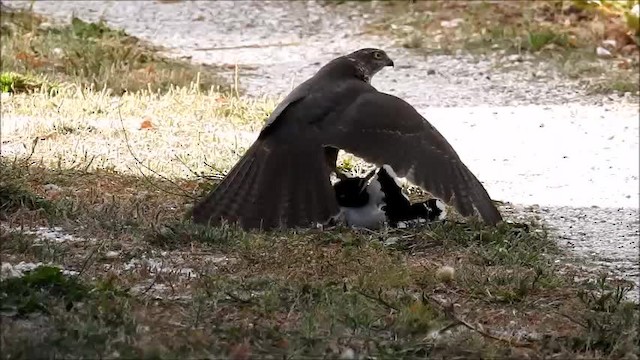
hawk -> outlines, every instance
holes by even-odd
[[[318,70],[316,74],[295,88],[272,112],[255,141],[215,189],[194,206],[192,213],[194,223],[218,225],[224,222],[237,223],[246,230],[303,227],[326,222],[340,211],[330,179],[331,172],[337,172],[336,163],[339,150],[343,150],[379,166],[388,163],[398,176],[403,177],[455,208],[462,216],[473,216],[477,211],[486,224],[496,225],[503,219],[482,184],[467,167],[444,137],[413,107],[402,99],[376,90],[370,83],[371,78],[383,68],[395,64],[382,49],[366,48],[332,60]]]

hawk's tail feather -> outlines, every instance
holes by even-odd
[[[464,168],[459,168],[458,170],[468,186],[468,195],[472,203],[466,202],[465,206],[463,206],[462,202],[456,207],[465,208],[461,212],[465,216],[472,216],[476,209],[484,222],[494,226],[502,220],[502,216],[494,205],[488,193],[478,178],[465,166]],[[464,214],[463,212],[468,212],[468,214]]]
[[[262,221],[261,228],[268,229],[280,227],[309,227],[314,222],[324,222],[337,213],[337,206],[334,193],[329,178],[329,170],[324,160],[324,153],[314,149],[309,151],[291,150],[283,146],[278,146],[273,149],[264,165],[268,169],[254,184],[258,198],[254,222]],[[249,209],[244,213],[251,213]]]
[[[463,164],[452,168],[452,170],[457,173],[456,176],[463,180],[457,184],[458,190],[455,192],[460,195],[454,198],[454,205],[457,211],[462,215],[466,217],[474,215],[474,208],[472,204],[476,199],[470,194],[475,191],[472,188],[474,187],[477,180],[469,170]]]
[[[281,156],[281,160],[287,169],[298,169],[298,171],[281,176],[281,182],[278,187],[285,190],[280,195],[280,199],[274,199],[276,203],[281,204],[278,210],[279,219],[289,227],[312,225],[313,222],[326,220],[333,215],[335,196],[329,180],[329,171],[320,154],[314,151],[305,153],[301,152],[288,151]]]
[[[241,188],[246,188],[256,176],[260,167],[258,161],[259,157],[260,147],[254,144],[246,152],[238,162],[212,192],[195,205],[192,212],[193,220],[196,223],[210,223],[214,225],[220,224],[220,218],[223,217],[229,220],[230,216],[237,211],[243,200],[244,194],[239,194]]]
[[[443,201],[453,206],[464,217],[474,216],[476,209],[484,222],[494,225],[503,220],[501,215],[493,204],[489,195],[486,190],[476,176],[463,164],[459,165],[440,170],[449,172],[446,178],[457,178],[463,180],[453,185],[455,187],[445,186],[441,183],[417,184],[424,188],[437,190],[441,196]],[[417,179],[430,179],[429,175],[426,169],[425,172],[418,175]]]
[[[324,159],[324,153],[316,150],[308,151],[293,150],[281,144],[270,147],[262,141],[257,141],[230,172],[215,190],[194,207],[193,216],[194,222],[217,225],[223,220],[230,222],[238,222],[244,229],[261,229],[266,230],[281,227],[308,227],[313,221],[323,222],[338,212],[329,178],[329,171]]]
[[[478,180],[478,184],[475,188],[472,194],[473,198],[473,202],[475,206],[480,214],[484,222],[491,225],[495,225],[502,221],[503,219],[499,211],[493,203],[488,193]]]

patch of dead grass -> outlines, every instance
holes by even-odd
[[[5,214],[6,224],[13,229],[2,233],[2,255],[14,264],[20,261],[51,262],[81,273],[80,277],[97,288],[117,289],[116,310],[103,306],[99,298],[70,313],[62,310],[63,303],[45,301],[50,310],[38,334],[21,331],[26,321],[13,317],[7,319],[2,345],[14,355],[30,351],[20,344],[28,343],[34,349],[61,354],[132,354],[136,356],[229,356],[246,350],[257,356],[276,355],[302,357],[335,356],[351,351],[370,356],[441,356],[445,355],[509,357],[554,355],[559,356],[611,356],[629,352],[634,339],[619,335],[620,342],[606,335],[612,325],[631,330],[633,324],[623,319],[637,317],[637,310],[616,302],[616,283],[575,283],[571,273],[563,273],[552,261],[558,249],[543,231],[508,225],[494,229],[484,228],[479,223],[434,225],[423,229],[373,232],[338,229],[330,231],[304,230],[267,233],[245,232],[233,227],[208,230],[181,220],[192,199],[184,194],[170,194],[161,189],[171,183],[110,172],[44,168],[27,162],[9,162],[3,170],[13,171],[12,179],[22,179],[24,189],[52,203],[57,210],[53,214],[31,209]],[[80,237],[78,241],[47,242],[23,232],[35,225],[56,224]],[[51,331],[78,334],[81,346],[72,349],[64,342],[56,345],[46,340]],[[452,281],[442,282],[436,274],[442,265],[452,266],[456,272]],[[179,186],[192,195],[199,193],[197,180],[176,180]],[[125,322],[106,320],[104,311],[117,311]],[[60,192],[53,195],[43,187],[50,183],[60,184]],[[120,342],[114,334],[128,333],[128,342]],[[95,349],[91,344],[98,336],[105,345]],[[476,330],[455,325],[461,318]],[[18,343],[6,337],[18,333]],[[452,329],[436,336],[441,329]],[[581,291],[591,297],[580,297]]]
[[[2,45],[0,60],[2,72],[14,72],[39,78],[43,84],[75,83],[81,86],[100,90],[106,88],[119,95],[125,92],[135,92],[141,90],[164,91],[174,86],[187,86],[195,82],[200,90],[230,90],[228,82],[217,75],[218,70],[214,67],[194,64],[168,58],[159,54],[161,49],[128,35],[123,31],[110,28],[103,23],[88,23],[74,17],[70,24],[51,23],[44,18],[28,10],[16,10],[3,5],[0,27],[0,36]]]
[[[264,121],[275,106],[275,99],[247,99],[215,92],[201,92],[195,88],[174,88],[163,94],[144,92],[124,95],[118,98],[113,97],[107,92],[84,91],[77,87],[70,86],[53,95],[41,92],[34,94],[3,95],[1,126],[4,154],[25,155],[31,148],[33,141],[38,141],[31,159],[42,160],[46,166],[57,168],[109,169],[113,171],[135,173],[140,166],[134,155],[144,164],[140,170],[148,174],[145,166],[171,178],[184,178],[205,172],[210,173],[213,169],[228,170],[255,138]]]
[[[571,2],[517,1],[474,1],[464,2],[434,1],[397,1],[363,6],[363,8],[376,6],[382,9],[369,26],[370,31],[390,33],[396,37],[399,44],[407,48],[412,48],[428,54],[451,54],[463,51],[485,56],[526,55],[537,61],[551,62],[569,77],[584,79],[588,88],[594,93],[629,92],[636,94],[640,89],[637,74],[639,70],[637,37],[628,30],[622,17],[581,8]],[[603,45],[603,40],[614,40],[616,44],[608,47],[613,55],[605,59],[596,57],[596,48]]]
[[[32,337],[26,332],[11,332],[24,326],[25,321],[12,317],[3,322],[3,348],[17,355],[27,350],[20,344],[28,342],[35,349],[64,355],[121,353],[133,356],[229,356],[245,351],[257,356],[286,356],[303,357],[336,356],[351,351],[362,355],[398,357],[443,355],[516,357],[520,354],[570,356],[622,354],[629,349],[627,337],[615,343],[601,330],[619,322],[622,313],[637,317],[637,310],[625,310],[605,298],[611,282],[597,286],[572,282],[572,274],[562,274],[552,260],[555,246],[544,232],[508,225],[492,230],[476,224],[443,224],[415,230],[393,230],[377,233],[338,229],[330,231],[304,230],[269,233],[244,232],[234,227],[207,230],[183,221],[184,210],[192,200],[188,196],[172,195],[158,189],[169,183],[115,173],[32,168],[27,171],[13,170],[24,176],[25,188],[55,204],[60,211],[46,220],[78,235],[83,240],[55,242],[55,253],[66,255],[52,257],[51,252],[33,250],[43,245],[36,237],[23,235],[18,224],[29,230],[30,220],[42,218],[43,213],[14,212],[5,216],[12,232],[3,234],[3,255],[15,264],[19,261],[53,261],[66,269],[77,271],[87,284],[117,297],[107,307],[99,297],[71,312],[62,311],[63,303],[45,301],[51,312],[42,319],[45,334],[55,330],[81,341],[77,349],[47,341],[50,337]],[[607,311],[596,318],[602,329],[592,326],[587,330],[570,319],[591,318],[597,303],[608,304]],[[456,274],[451,282],[441,282],[435,274],[442,265],[454,266]],[[41,186],[53,182],[61,185],[61,194],[52,197]],[[179,180],[180,187],[197,194],[196,181]],[[454,325],[461,318],[481,332]],[[593,295],[591,302],[579,300],[580,289]],[[105,315],[114,310],[123,321],[114,321]],[[127,342],[121,342],[114,334],[127,333]],[[96,348],[90,344],[99,337],[104,345]],[[9,335],[19,333],[20,342],[10,341]],[[451,331],[435,336],[439,330],[450,327]],[[452,316],[445,304],[454,304]],[[606,342],[592,343],[597,336]],[[516,341],[526,347],[512,346]]]

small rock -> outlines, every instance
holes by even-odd
[[[384,241],[383,245],[387,246],[391,246],[396,244],[398,241],[399,240],[398,237],[390,237]]]
[[[109,251],[105,254],[105,258],[109,259],[113,259],[118,257],[119,256],[119,252],[117,251]]]
[[[43,190],[46,192],[60,192],[61,190],[61,188],[54,184],[50,183],[43,186]]]
[[[75,276],[79,275],[79,273],[78,271],[70,270],[63,269],[62,272],[63,275],[68,276]]]
[[[608,39],[603,41],[602,40],[602,45],[605,49],[612,50],[616,48],[617,46],[617,41],[613,39]]]
[[[511,54],[513,55],[509,55],[507,58],[508,61],[517,62],[522,62],[523,60],[522,56],[518,54]]]
[[[22,272],[19,271],[15,269],[14,268],[11,264],[4,262],[6,263],[2,263],[1,269],[0,272],[0,279],[4,279],[9,278],[18,277],[22,276]]]
[[[612,57],[612,53],[608,50],[602,47],[597,47],[596,52],[597,56],[603,58],[610,58]]]
[[[452,267],[448,266],[444,266],[440,268],[439,268],[436,273],[436,278],[440,281],[444,283],[448,283],[452,281],[454,279],[455,273],[455,269]]]
[[[435,75],[436,73],[437,72],[433,69],[428,69],[427,71],[427,75]]]
[[[352,349],[348,347],[341,353],[340,358],[341,359],[349,360],[355,358],[355,351]]]
[[[445,28],[454,28],[458,26],[465,21],[461,18],[456,18],[449,21],[441,21],[440,25]]]
[[[35,269],[43,265],[43,263],[42,262],[34,263],[29,263],[22,261],[13,267],[15,270],[21,273],[33,271]]]
[[[43,22],[37,27],[41,30],[45,31],[49,30],[54,27],[53,26],[51,23],[47,22]]]

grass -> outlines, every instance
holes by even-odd
[[[382,8],[368,25],[369,32],[392,33],[400,45],[430,55],[464,53],[505,57],[516,55],[528,59],[523,66],[531,66],[531,61],[551,63],[568,77],[584,79],[589,91],[595,93],[619,93],[630,92],[635,95],[640,89],[637,74],[640,68],[638,60],[638,37],[630,34],[623,18],[577,6],[577,2],[485,1],[451,2],[435,1],[398,1],[394,2],[370,3],[359,6],[364,10],[378,7]],[[616,39],[616,45],[612,50],[612,59],[601,59],[596,56],[596,47],[602,46],[602,41]]]
[[[71,83],[99,90],[107,89],[116,95],[140,90],[165,91],[174,86],[185,87],[195,82],[200,90],[206,91],[212,88],[219,90],[230,90],[225,80],[218,76],[215,67],[196,65],[177,60],[170,59],[159,54],[160,49],[128,35],[124,31],[111,29],[103,23],[88,23],[77,18],[73,18],[70,24],[54,25],[29,10],[16,10],[3,6],[0,24],[0,40],[2,44],[0,62],[3,91],[9,86],[10,91],[26,91],[43,84]],[[21,86],[21,79],[35,77],[40,80],[31,86]],[[9,75],[16,72],[22,76]],[[12,78],[17,81],[7,81]]]
[[[245,232],[233,226],[209,228],[191,224],[187,215],[194,200],[210,189],[250,143],[275,103],[275,99],[252,99],[204,88],[197,84],[160,90],[127,91],[117,99],[110,90],[82,86],[82,78],[72,78],[56,84],[56,92],[40,87],[2,97],[2,156],[0,160],[0,247],[5,275],[8,263],[17,271],[21,262],[43,264],[19,277],[4,277],[0,280],[2,357],[6,359],[43,357],[72,358],[317,358],[321,357],[434,358],[620,358],[637,352],[638,305],[623,300],[631,288],[627,282],[603,277],[585,281],[575,280],[578,274],[556,262],[564,253],[538,224],[505,224],[493,229],[472,221],[463,224],[449,222],[413,229],[372,232],[339,228],[328,231],[313,229],[265,233]],[[342,159],[344,167],[357,171],[362,164],[345,155]],[[450,280],[438,275],[444,265],[456,269]]]
[[[7,93],[16,93],[32,91],[44,88],[48,85],[45,81],[28,76],[23,75],[18,73],[10,72],[4,72],[0,74],[0,92]]]
[[[618,357],[635,351],[638,307],[623,298],[632,289],[626,282],[604,278],[581,282],[573,281],[575,275],[553,261],[563,254],[546,232],[533,223],[529,228],[510,224],[488,229],[477,223],[442,223],[419,229],[360,232],[347,229],[292,231],[269,233],[245,232],[232,226],[213,229],[191,224],[182,218],[192,199],[187,196],[169,194],[159,188],[172,185],[161,179],[153,180],[110,172],[25,167],[29,162],[8,162],[3,169],[31,196],[46,199],[57,211],[51,214],[31,208],[1,212],[4,220],[13,230],[3,232],[3,261],[15,264],[20,261],[52,263],[81,274],[63,279],[53,270],[42,270],[51,284],[33,289],[31,276],[0,283],[12,311],[3,313],[3,349],[14,358],[37,351],[62,356],[126,356],[159,358],[233,356],[249,351],[253,356],[332,357],[351,352],[386,358],[433,356],[488,357],[549,356]],[[78,239],[43,244],[41,237],[24,232],[42,223],[59,226]],[[454,280],[443,282],[436,274],[443,264],[455,268]],[[62,195],[49,199],[41,184],[61,184]],[[180,180],[179,186],[198,195],[196,180]],[[38,324],[38,333],[27,332],[23,327]],[[120,194],[112,197],[104,191]]]
[[[67,87],[52,95],[42,91],[31,94],[20,94],[4,98],[1,113],[3,139],[15,144],[25,144],[19,148],[20,153],[30,152],[35,140],[34,156],[47,166],[67,168],[81,167],[108,169],[120,172],[125,171],[149,174],[147,166],[170,177],[188,177],[217,169],[224,170],[230,168],[238,154],[251,144],[267,115],[275,106],[275,99],[245,99],[213,91],[201,92],[195,87],[172,89],[164,93],[154,93],[146,91],[124,95],[117,100],[105,92],[84,91],[77,86]]]

